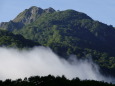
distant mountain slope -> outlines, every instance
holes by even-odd
[[[0,46],[3,47],[3,46],[6,47],[12,47],[25,48],[23,47],[27,48],[25,47],[32,47],[40,45],[39,44],[30,40],[24,38],[23,36],[19,35],[15,35],[9,32],[2,30],[0,30]]]
[[[87,15],[83,13],[75,11],[75,10],[56,11],[52,8],[44,9],[36,7],[32,7],[28,9],[27,9],[21,13],[13,20],[9,22],[5,23],[1,23],[0,26],[1,29],[5,29],[14,33],[23,35],[26,39],[31,39],[31,40],[39,42],[42,45],[51,47],[54,51],[55,52],[61,56],[67,57],[68,56],[72,54],[74,54],[78,57],[80,58],[92,56],[93,60],[101,66],[105,72],[115,75],[114,73],[115,71],[115,45],[114,47],[115,41],[115,28],[94,20]]]

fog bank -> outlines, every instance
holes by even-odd
[[[30,50],[24,50],[20,51],[16,49],[10,48],[2,48],[1,46],[0,51],[0,80],[3,80],[9,78],[14,79],[27,77],[39,75],[40,76],[45,76],[50,74],[55,76],[59,75],[60,76],[64,75],[68,78],[71,79],[77,77],[78,77],[83,80],[84,79],[102,80],[107,81],[111,81],[111,79],[109,78],[107,78],[101,75],[99,72],[97,65],[92,62],[93,61],[85,60],[79,60],[74,58],[76,57],[72,56],[68,59],[70,60],[66,60],[61,58],[54,53],[50,48],[44,47],[36,47]]]

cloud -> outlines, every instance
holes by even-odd
[[[87,79],[100,80],[108,81],[111,79],[107,78],[106,78],[99,73],[98,66],[95,64],[90,60],[81,60],[75,59],[75,56],[72,56],[67,60],[61,58],[53,52],[52,51],[51,49],[47,47],[42,47],[42,46],[40,47],[36,47],[32,49],[26,50],[19,50],[11,48],[0,48],[0,79],[3,80],[9,78],[14,79],[27,77],[39,75],[40,76],[45,76],[50,74],[55,76],[59,75],[58,76],[66,75],[65,76],[70,79],[77,77],[78,77],[83,80],[83,79]]]

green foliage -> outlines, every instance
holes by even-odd
[[[11,33],[4,30],[0,30],[0,46],[11,47],[15,47],[22,48],[26,47],[24,48],[29,47],[38,46],[39,44],[30,40],[24,38],[23,36],[19,35],[15,35]]]
[[[115,86],[114,84],[104,82],[100,81],[88,80],[80,80],[79,78],[75,78],[71,80],[67,79],[65,76],[59,77],[60,76],[55,77],[51,75],[46,76],[42,77],[44,76],[40,77],[41,76],[33,76],[28,78],[24,78],[24,80],[20,79],[15,80],[7,79],[4,81],[0,81],[0,86]]]

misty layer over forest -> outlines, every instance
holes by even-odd
[[[93,63],[91,59],[89,60],[79,60],[76,58],[75,60],[75,56],[71,56],[66,60],[61,58],[53,52],[52,51],[50,48],[46,47],[39,46],[41,47],[37,47],[27,50],[21,50],[10,48],[5,48],[1,47],[0,50],[0,79],[3,80],[10,78],[10,79],[14,79],[28,77],[37,75],[42,76],[46,76],[50,74],[56,76],[60,76],[64,75],[65,76],[69,79],[74,79],[72,78],[78,77],[82,80],[87,79],[94,80],[103,81],[103,80],[108,82],[112,81],[112,78],[108,77],[104,77],[104,76],[100,74],[99,69],[97,65]]]

